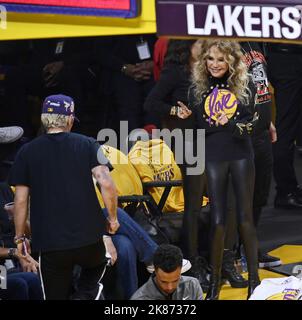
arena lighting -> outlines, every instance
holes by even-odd
[[[8,11],[14,12],[37,13],[60,14],[90,16],[102,16],[126,18],[132,18],[136,17],[140,14],[141,0],[4,0],[1,4],[5,6]]]
[[[193,36],[242,38],[257,39],[268,39],[294,41],[298,42],[302,40],[301,16],[302,8],[302,3],[298,0],[220,0],[213,1],[197,0],[157,0],[156,5],[158,34],[169,36]]]

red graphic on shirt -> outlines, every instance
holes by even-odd
[[[250,68],[251,64],[257,61],[260,63],[265,63],[266,65],[266,60],[264,56],[261,52],[253,50],[249,51],[251,52],[246,52],[243,57],[243,62],[248,66],[246,67]]]
[[[130,0],[5,0],[5,3],[24,4],[32,5],[51,6],[59,6],[76,8],[76,7],[80,8],[95,9],[105,9],[126,10],[130,10]]]

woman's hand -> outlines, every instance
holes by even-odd
[[[217,119],[215,124],[216,126],[221,125],[225,125],[229,121],[225,112],[222,111],[222,112],[216,114],[216,117]]]
[[[176,103],[180,106],[178,108],[177,117],[179,117],[181,119],[185,119],[189,117],[192,113],[192,112],[185,104],[180,101],[179,101]]]

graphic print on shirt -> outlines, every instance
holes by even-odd
[[[228,119],[232,118],[235,114],[238,115],[240,114],[237,112],[238,102],[235,95],[227,89],[220,89],[216,86],[208,96],[205,101],[204,109],[206,114],[203,115],[203,116],[209,124],[210,126],[213,125],[222,112],[224,112],[228,118]],[[233,118],[236,119],[236,117]]]
[[[260,104],[265,103],[271,101],[271,95],[269,91],[269,86],[266,71],[264,66],[266,62],[265,58],[262,53],[254,50],[249,51],[251,52],[244,52],[244,62],[247,66],[249,71],[250,71],[252,76],[252,80],[256,88],[257,88],[257,92],[255,98],[255,103]]]
[[[282,292],[272,295],[266,298],[266,300],[300,300],[301,297],[300,294],[302,292],[298,289],[284,289]],[[300,296],[300,298],[298,297]]]

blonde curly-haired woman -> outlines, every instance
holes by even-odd
[[[242,60],[240,45],[232,41],[210,40],[204,42],[198,60],[193,71],[193,86],[190,91],[190,105],[194,112],[198,128],[206,129],[206,172],[211,208],[211,218],[213,230],[211,241],[211,280],[206,299],[211,300],[218,299],[221,286],[221,270],[224,245],[224,239],[227,209],[227,193],[229,176],[231,178],[236,199],[237,216],[240,234],[247,257],[249,276],[249,282],[248,297],[259,283],[258,268],[257,241],[256,232],[253,221],[252,209],[254,182],[254,171],[253,150],[250,136],[258,114],[253,115],[249,111],[248,105],[254,102],[250,100],[251,93],[247,90],[249,79],[246,67]],[[182,105],[184,118],[190,115],[186,106]]]

